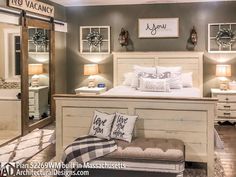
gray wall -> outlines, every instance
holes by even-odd
[[[83,63],[90,63],[94,60],[99,60],[101,64],[100,68],[102,73],[99,80],[107,83],[108,87],[112,86],[112,56],[101,55],[91,56],[80,55],[79,50],[79,27],[85,25],[107,25],[111,26],[111,47],[112,51],[125,51],[125,49],[120,46],[117,39],[120,32],[121,27],[126,28],[129,32],[133,45],[128,47],[129,50],[140,51],[186,51],[186,43],[189,36],[189,32],[193,25],[195,26],[198,33],[198,44],[195,50],[205,52],[207,49],[207,24],[215,22],[236,22],[236,17],[235,12],[236,6],[236,2],[210,2],[206,3],[190,3],[176,4],[142,5],[114,6],[84,7],[72,7],[66,8],[66,12],[69,31],[67,35],[67,88],[69,93],[73,93],[75,88],[82,86],[87,84],[87,77],[83,76]],[[180,38],[158,39],[139,39],[137,32],[138,31],[137,26],[138,18],[147,18],[150,17],[166,17],[179,17],[180,21]],[[204,90],[205,96],[209,95],[209,91],[211,87],[218,87],[218,81],[215,77],[215,63],[223,58],[229,60],[234,63],[235,55],[210,55],[206,53],[204,61],[204,81],[205,85]],[[234,76],[236,75],[233,71]]]
[[[56,32],[55,37],[55,49],[56,53],[55,54],[55,75],[56,93],[66,93],[67,91],[67,69],[66,64],[67,66],[66,47],[66,33]]]
[[[56,68],[56,74],[55,72],[56,78],[56,93],[66,93],[67,89],[66,68],[66,33],[56,32],[55,37],[55,49],[56,51],[55,56],[56,64],[55,62]],[[66,11],[65,7],[62,6],[51,2],[49,2],[46,0],[40,0],[43,2],[49,3],[55,7],[55,19],[63,21],[66,21]],[[5,7],[6,7],[6,0],[0,0],[0,6]]]

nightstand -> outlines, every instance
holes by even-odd
[[[33,117],[35,119],[41,119],[43,114],[48,114],[49,107],[48,106],[49,89],[48,86],[41,86],[37,87],[29,87],[29,117]]]
[[[85,87],[81,87],[76,89],[75,90],[76,94],[85,95],[98,95],[103,93],[106,92],[107,89],[105,87],[103,88],[96,87],[92,88]]]
[[[217,109],[217,117],[215,121],[217,122],[220,121],[236,121],[236,90],[225,90],[215,89],[211,89],[211,93],[213,98],[218,98]]]

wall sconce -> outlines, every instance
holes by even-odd
[[[220,77],[220,89],[223,90],[227,90],[228,88],[227,78],[225,77],[231,77],[231,65],[229,65],[217,64],[216,67],[216,76],[219,77]]]
[[[95,87],[95,79],[94,75],[98,74],[98,64],[85,64],[84,67],[84,74],[85,76],[89,76],[88,80],[89,79],[88,87],[91,88]]]
[[[31,79],[31,86],[34,87],[38,87],[39,85],[39,77],[40,79],[39,75],[43,73],[43,64],[29,64],[28,67],[28,73],[29,75],[33,75]]]

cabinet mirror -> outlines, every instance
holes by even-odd
[[[26,21],[23,32],[24,47],[25,51],[25,55],[23,55],[23,68],[25,77],[22,78],[25,86],[24,86],[23,90],[24,99],[23,103],[24,115],[25,135],[28,131],[32,131],[36,128],[40,128],[48,124],[54,120],[53,112],[52,97],[54,93],[54,76],[53,72],[54,42],[54,35],[53,24],[48,22],[32,19],[27,18]]]
[[[28,67],[29,89],[29,125],[32,125],[37,122],[43,119],[50,117],[50,95],[49,91],[50,87],[49,78],[49,70],[50,72],[49,63],[49,43],[50,41],[49,30],[35,27],[28,27],[28,33],[29,37],[28,42]]]

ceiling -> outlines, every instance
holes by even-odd
[[[170,3],[182,3],[195,2],[199,2],[216,1],[236,1],[236,0],[49,0],[54,2],[60,4],[64,6],[94,6],[111,5],[117,5],[134,4],[153,4]]]

